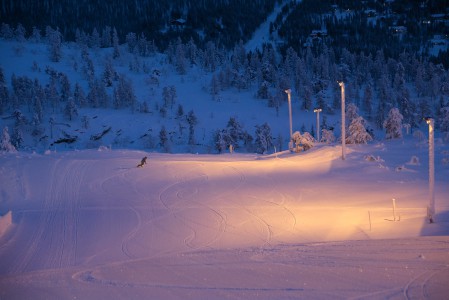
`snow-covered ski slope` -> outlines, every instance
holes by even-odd
[[[427,145],[410,138],[401,140],[361,146],[349,146],[347,160],[341,161],[341,147],[320,145],[305,153],[258,156],[251,154],[215,155],[161,154],[124,150],[89,150],[40,154],[15,153],[0,156],[1,214],[11,211],[13,222],[0,239],[0,299],[331,299],[444,299],[448,294],[449,263],[448,166],[441,161],[449,156],[442,143],[436,146],[436,224],[425,222],[428,200]],[[148,156],[148,164],[141,168],[135,166],[143,156]],[[396,210],[392,210],[392,198],[396,199]]]

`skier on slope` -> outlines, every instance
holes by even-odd
[[[137,165],[137,167],[143,167],[147,162],[146,163],[147,157],[146,155],[145,157],[143,157],[140,163],[140,164]]]

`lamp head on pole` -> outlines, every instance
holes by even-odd
[[[291,94],[291,89],[288,89],[284,91],[286,92],[284,93]]]
[[[316,113],[318,113],[322,111],[322,109],[320,108],[315,108],[314,111]]]
[[[342,81],[336,81],[338,82],[340,87],[344,86],[344,82]]]
[[[424,120],[425,120],[427,124],[431,124],[433,122],[433,118],[429,117],[425,117]]]

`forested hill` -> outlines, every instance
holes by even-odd
[[[43,31],[47,25],[59,29],[66,40],[74,40],[78,31],[90,34],[95,30],[100,34],[109,28],[116,28],[122,40],[127,33],[132,32],[145,35],[147,39],[156,41],[160,47],[164,48],[172,38],[182,35],[183,40],[194,39],[196,43],[211,40],[226,47],[232,47],[240,40],[247,40],[255,30],[273,10],[275,3],[282,1],[276,0],[176,0],[144,0],[134,1],[112,0],[1,0],[1,10],[0,21],[15,26],[20,23],[29,31],[34,27]]]

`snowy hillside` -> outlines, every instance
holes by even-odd
[[[309,298],[318,299],[343,298],[444,299],[448,291],[449,240],[448,165],[439,163],[436,168],[436,222],[430,225],[425,217],[428,200],[427,144],[408,139],[348,148],[348,159],[342,162],[340,146],[319,146],[305,153],[262,156],[237,154],[213,155],[159,154],[125,150],[89,150],[39,154],[10,154],[0,156],[1,213],[12,212],[12,223],[0,239],[0,297],[7,299],[50,299],[199,299],[296,299]],[[441,162],[449,157],[447,146],[437,144],[436,161]],[[148,156],[148,163],[142,168],[135,167],[143,156]],[[397,206],[393,211],[392,198]]]

